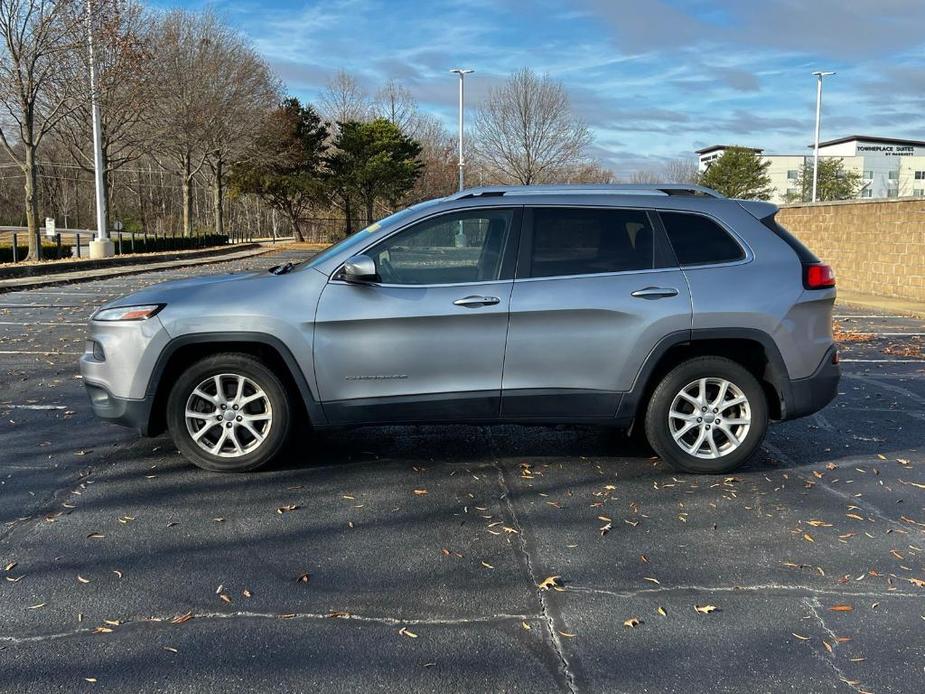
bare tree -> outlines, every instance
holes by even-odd
[[[207,57],[212,63],[205,68],[213,77],[205,89],[203,97],[211,109],[206,161],[212,197],[212,214],[215,234],[224,234],[224,216],[223,212],[224,186],[228,166],[245,157],[256,136],[255,127],[280,101],[280,86],[278,80],[274,78],[267,64],[240,33],[225,36],[221,46],[217,46]]]
[[[492,89],[476,115],[474,149],[489,170],[495,170],[497,176],[526,185],[556,179],[566,168],[579,164],[591,139],[588,128],[572,113],[566,92],[562,84],[553,80],[548,74],[539,76],[527,67],[511,76],[502,86]]]
[[[51,86],[58,77],[59,60],[74,48],[79,35],[68,0],[0,0],[0,105],[3,113],[0,117],[0,142],[10,157],[20,167],[25,179],[24,188],[29,244],[28,259],[40,259],[41,245],[36,181],[38,169],[36,155],[43,138],[52,130],[66,113],[67,85],[57,90]]]
[[[661,176],[653,170],[645,169],[640,169],[633,172],[630,177],[629,182],[633,184],[654,184],[663,182]]]
[[[344,70],[340,70],[329,80],[320,96],[320,108],[322,116],[334,124],[352,121],[365,121],[369,119],[371,108],[368,95],[355,78]]]
[[[612,170],[605,167],[599,162],[592,160],[564,170],[560,182],[571,183],[600,184],[610,184],[615,182],[615,176]]]
[[[209,154],[209,143],[217,112],[210,86],[220,75],[214,74],[215,66],[222,63],[216,57],[225,42],[233,39],[233,33],[210,12],[198,13],[175,10],[164,15],[156,28],[157,49],[155,66],[154,103],[150,116],[152,153],[162,168],[180,177],[182,190],[182,227],[185,235],[192,234],[193,214],[193,181],[205,165]]]
[[[676,159],[668,162],[662,168],[663,173],[661,182],[668,183],[695,184],[699,182],[700,177],[697,164],[690,160],[684,159]]]
[[[417,135],[415,131],[418,125],[419,115],[416,101],[408,89],[393,79],[387,82],[376,94],[372,107],[373,116],[384,118],[396,125],[406,134],[413,136]]]
[[[149,29],[151,18],[142,5],[134,1],[118,2],[109,1],[99,3],[92,19],[97,94],[101,113],[101,140],[105,193],[109,201],[113,172],[142,156],[149,139],[147,119],[153,105],[154,48]],[[67,146],[74,162],[85,171],[94,172],[91,104],[89,96],[89,56],[84,43],[79,50],[72,51],[60,61],[61,82],[82,87],[67,94],[67,112],[55,133]],[[73,9],[80,11],[82,4],[78,3]]]

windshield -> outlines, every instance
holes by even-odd
[[[362,245],[369,238],[369,234],[376,232],[385,227],[392,226],[411,216],[422,208],[436,204],[440,200],[431,200],[417,204],[394,213],[371,225],[349,236],[319,253],[307,261],[307,267],[315,267],[322,264],[333,257],[347,252],[351,249]]]

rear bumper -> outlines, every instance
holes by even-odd
[[[109,422],[134,429],[144,436],[148,435],[150,417],[153,401],[153,395],[140,399],[132,399],[116,397],[103,385],[85,381],[85,386],[89,397],[92,410],[97,417]]]
[[[806,378],[793,380],[789,382],[790,397],[785,399],[785,406],[782,419],[794,419],[812,414],[822,409],[835,398],[840,378],[840,366],[834,361],[838,349],[833,344],[826,352],[821,362],[813,374]]]

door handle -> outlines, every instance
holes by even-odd
[[[647,287],[632,292],[631,296],[639,298],[652,299],[664,298],[676,296],[678,295],[678,290],[674,288],[654,287]]]
[[[472,295],[455,300],[453,304],[457,306],[468,307],[475,307],[499,304],[501,299],[497,297]]]

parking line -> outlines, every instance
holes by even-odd
[[[844,364],[920,364],[925,367],[925,359],[839,359],[838,361]]]
[[[8,404],[0,403],[0,409],[8,409],[31,410],[41,411],[52,410],[66,410],[68,406],[60,405],[30,405]]]
[[[71,322],[59,321],[55,322],[49,321],[50,322],[34,321],[0,321],[0,325],[19,326],[39,325],[40,326],[56,326],[60,325],[67,326],[86,326],[88,322]]]
[[[889,315],[879,314],[859,314],[857,315],[832,315],[833,319],[872,318],[895,319],[914,319],[910,316],[903,316],[888,314]]]
[[[78,356],[82,354],[81,352],[69,352],[47,351],[24,351],[11,350],[7,351],[0,351],[0,355],[38,355],[47,356],[64,355],[69,356],[71,355]]]

